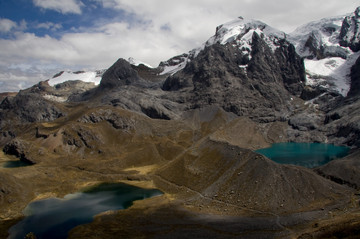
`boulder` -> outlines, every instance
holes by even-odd
[[[29,147],[29,143],[20,139],[15,138],[15,139],[12,140],[4,146],[3,151],[4,153],[9,155],[13,155],[20,159],[20,160],[30,164],[35,164],[36,161],[30,156],[29,157],[29,152],[28,150],[30,146]]]

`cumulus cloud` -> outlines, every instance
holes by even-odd
[[[57,11],[63,14],[67,14],[71,13],[76,14],[80,14],[82,13],[81,8],[82,5],[83,7],[83,3],[81,1],[73,0],[60,0],[62,1],[56,0],[33,0],[33,4],[44,9],[48,9],[52,10]]]
[[[180,28],[185,24],[188,29],[191,24],[196,24],[206,28],[210,27],[214,28],[213,21],[220,25],[224,21],[236,18],[238,16],[261,20],[277,28],[286,32],[294,30],[295,26],[325,17],[343,14],[354,11],[358,3],[348,1],[340,2],[337,0],[321,0],[317,1],[309,0],[304,0],[300,1],[294,0],[274,0],[270,1],[258,0],[225,0],[221,2],[217,0],[199,0],[195,1],[191,0],[174,1],[156,0],[141,1],[125,0],[94,0],[103,3],[104,7],[118,8],[152,20],[158,23],[166,23],[166,21],[170,21],[174,23],[178,23]]]
[[[55,31],[61,29],[62,27],[62,25],[58,23],[46,22],[42,23],[38,23],[36,26],[36,28],[41,28],[43,29]]]
[[[12,29],[17,27],[17,23],[8,19],[0,19],[0,32],[6,33],[7,32],[11,31]]]
[[[1,92],[15,92],[21,89],[27,88],[34,85],[40,81],[45,79],[48,77],[46,72],[33,66],[19,66],[22,67],[26,67],[27,69],[26,71],[20,70],[19,67],[11,68],[0,65],[0,86]]]

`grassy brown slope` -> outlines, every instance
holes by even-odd
[[[270,141],[267,136],[260,128],[256,123],[245,117],[239,117],[230,122],[225,126],[221,128],[212,134],[211,134],[210,138],[215,141],[226,142],[232,145],[238,146],[242,148],[251,149],[256,150],[254,149],[264,148],[270,146]]]
[[[113,107],[102,107],[90,109],[86,107],[78,106],[67,116],[52,122],[37,123],[29,124],[26,129],[16,138],[27,145],[27,156],[33,158],[36,163],[49,162],[61,159],[69,159],[74,161],[82,159],[91,160],[119,160],[119,167],[140,166],[147,165],[170,159],[175,155],[181,152],[192,144],[192,130],[180,121],[173,121],[155,120],[136,113]]]

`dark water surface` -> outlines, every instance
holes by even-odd
[[[116,210],[125,209],[132,205],[133,201],[161,195],[161,191],[154,189],[145,189],[121,183],[105,183],[80,193],[70,194],[63,199],[53,198],[32,202],[24,209],[25,219],[9,229],[10,239],[23,239],[28,233],[32,232],[36,235],[37,239],[62,239],[67,237],[67,233],[73,228],[81,224],[89,223],[93,220],[93,216],[102,212],[110,210]]]
[[[332,144],[314,143],[277,143],[268,148],[256,150],[256,152],[262,154],[267,157],[276,162],[282,164],[289,164],[298,165],[310,168],[312,168],[326,164],[332,160],[346,156],[349,152],[349,147],[330,145]]]
[[[24,167],[34,165],[30,163],[29,163],[19,160],[15,161],[8,161],[3,164],[3,167],[6,168],[11,168]]]

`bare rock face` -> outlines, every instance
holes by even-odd
[[[120,59],[116,62],[103,74],[102,79],[100,83],[100,88],[112,88],[125,85],[129,85],[134,83],[140,80],[140,77],[139,77],[137,72],[132,68],[129,62],[123,59]]]
[[[323,121],[322,117],[317,114],[313,114],[305,112],[305,113],[295,115],[289,119],[289,126],[290,124],[293,128],[304,131],[313,130],[319,127],[323,122]]]
[[[0,105],[0,124],[4,122],[13,116],[13,119],[22,122],[29,122],[50,121],[54,120],[65,115],[66,114],[61,108],[57,106],[56,101],[52,101],[45,98],[50,87],[46,82],[41,82],[28,89],[20,91],[15,97],[8,97],[3,100]]]
[[[29,143],[22,140],[16,138],[5,145],[3,149],[4,153],[9,155],[13,155],[20,159],[20,160],[30,164],[34,164],[35,162],[35,160],[30,156],[29,155],[29,150],[28,152],[29,147]]]
[[[342,26],[340,32],[340,37],[339,35],[341,45],[346,47],[350,47],[350,49],[356,52],[360,50],[360,7],[358,7],[353,14],[344,18]]]
[[[78,121],[78,122],[89,123],[98,123],[104,121],[106,121],[110,123],[115,129],[119,129],[127,131],[134,130],[135,126],[134,120],[122,117],[114,112],[108,109],[104,109],[104,110],[101,109],[93,113],[82,116]]]
[[[352,67],[350,75],[351,79],[351,83],[350,90],[348,94],[349,97],[358,95],[359,97],[360,93],[360,56]]]
[[[286,106],[292,95],[300,95],[303,89],[303,83],[305,79],[305,74],[302,59],[297,55],[293,46],[285,40],[279,40],[277,49],[272,50],[263,37],[254,32],[252,36],[252,46],[251,57],[242,51],[232,42],[225,45],[218,44],[214,44],[207,47],[181,71],[167,78],[162,87],[163,90],[172,92],[177,91],[182,95],[188,95],[185,97],[191,104],[190,108],[201,108],[208,105],[217,105],[228,111],[241,116],[249,116],[259,121],[265,122],[278,120],[286,113]]]

